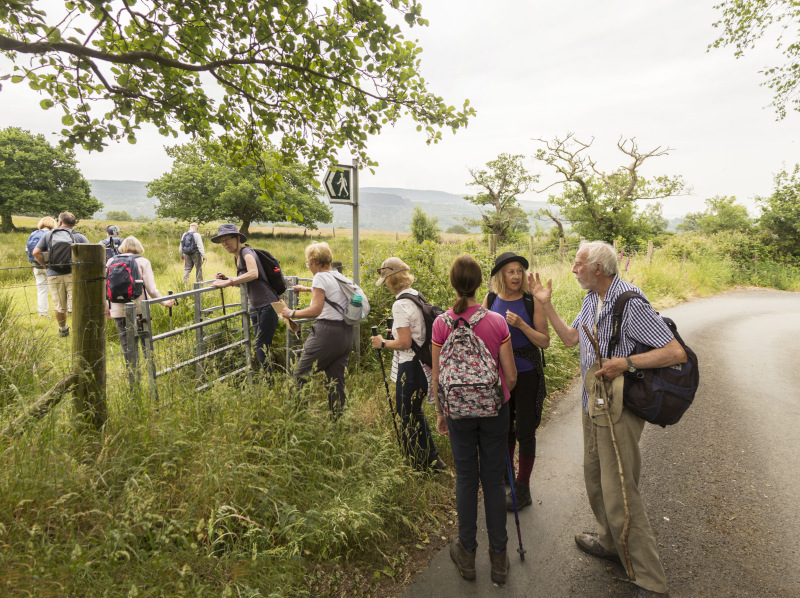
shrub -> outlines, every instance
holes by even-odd
[[[417,243],[422,243],[426,241],[438,242],[440,230],[438,226],[438,218],[433,216],[427,216],[423,210],[416,205],[412,213],[411,226],[411,232],[413,237]]]

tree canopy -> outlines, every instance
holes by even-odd
[[[42,214],[55,216],[64,211],[72,212],[77,218],[88,218],[101,209],[103,205],[92,196],[90,186],[78,169],[74,153],[51,145],[42,135],[34,135],[19,128],[10,127],[0,131],[0,227],[4,233],[14,229],[12,214]]]
[[[800,164],[796,164],[791,173],[784,170],[774,176],[775,189],[769,197],[757,197],[756,199],[762,209],[759,221],[759,227],[768,237],[771,243],[777,246],[782,253],[796,257],[800,257]]]
[[[416,0],[339,0],[318,4],[300,0],[159,0],[70,0],[41,9],[37,0],[0,2],[0,49],[15,63],[12,83],[25,82],[44,96],[40,106],[46,109],[58,106],[63,110],[64,143],[100,151],[110,141],[124,139],[134,142],[142,123],[154,124],[162,135],[176,135],[179,131],[208,140],[215,136],[241,143],[250,156],[260,156],[270,137],[287,157],[306,159],[313,168],[330,161],[337,149],[345,148],[369,165],[365,140],[408,113],[431,143],[441,138],[441,128],[459,129],[474,112],[467,99],[459,111],[429,90],[419,71],[421,49],[403,36],[402,29],[427,25]]]
[[[776,34],[774,39],[770,38],[768,42],[781,52],[786,59],[784,63],[767,67],[760,72],[766,77],[765,85],[773,90],[774,98],[772,103],[780,119],[785,118],[787,109],[800,111],[800,24],[800,3],[796,0],[727,0],[714,7],[722,12],[722,18],[714,23],[714,27],[722,29],[720,36],[710,47],[734,46],[736,58],[743,56],[747,50],[754,48],[757,42],[769,31]]]
[[[284,222],[288,210],[293,220],[301,221],[306,227],[314,229],[317,222],[332,222],[332,210],[317,197],[318,185],[311,170],[307,167],[286,160],[277,151],[268,152],[259,160],[266,171],[257,169],[251,161],[247,161],[218,142],[199,141],[166,149],[173,161],[172,171],[147,184],[148,196],[158,198],[160,202],[156,210],[159,216],[195,221],[203,223],[215,220],[241,220],[241,232],[247,234],[251,222]]]
[[[569,134],[562,139],[547,140],[536,139],[545,146],[537,151],[536,158],[552,167],[560,179],[540,191],[558,185],[565,186],[561,195],[551,195],[547,201],[558,210],[543,210],[536,215],[551,218],[561,227],[561,220],[569,222],[574,232],[582,237],[609,241],[618,240],[628,244],[634,244],[648,239],[665,230],[669,222],[662,216],[661,200],[686,193],[686,185],[680,176],[657,176],[646,180],[639,172],[643,163],[651,158],[666,155],[671,149],[658,147],[648,152],[641,152],[635,139],[620,139],[617,144],[618,148],[631,162],[611,172],[600,170],[594,160],[587,153],[594,140],[584,143]],[[645,200],[653,203],[640,206]]]
[[[677,226],[678,230],[689,231],[695,231],[705,234],[711,234],[734,231],[746,232],[753,227],[753,221],[748,214],[746,207],[736,203],[736,196],[716,196],[706,200],[706,211],[690,213],[685,215],[682,223]]]
[[[484,232],[498,235],[498,241],[503,241],[528,231],[528,215],[518,203],[518,198],[527,191],[534,182],[538,180],[538,176],[530,174],[523,164],[524,155],[499,154],[497,159],[488,162],[485,169],[468,169],[473,180],[468,185],[483,188],[481,192],[473,196],[464,196],[466,200],[484,209],[491,208],[490,212],[482,210],[482,219],[465,220],[465,224],[472,226],[480,226]]]

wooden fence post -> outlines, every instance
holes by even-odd
[[[618,240],[614,239],[616,240],[613,240],[613,247],[615,251],[615,253],[619,254]]]
[[[653,252],[653,241],[649,239],[647,249],[647,256],[648,264],[652,264]]]
[[[530,257],[529,264],[532,268],[534,264],[535,255],[534,253],[535,239],[533,236],[529,236],[529,255]]]
[[[559,237],[559,259],[561,260],[565,260],[564,245],[564,237]]]
[[[99,244],[72,244],[72,306],[73,310],[72,323],[72,348],[75,371],[78,375],[74,393],[75,401],[75,414],[79,425],[90,425],[98,431],[107,421],[106,386],[106,360],[105,273],[105,247]]]

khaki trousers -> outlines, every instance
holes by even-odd
[[[666,576],[658,555],[655,540],[644,507],[638,487],[641,467],[641,456],[639,444],[645,421],[624,408],[621,417],[614,427],[626,482],[628,502],[631,518],[628,546],[636,579],[634,583],[647,590],[662,593],[667,591]],[[590,504],[597,521],[600,544],[608,550],[617,551],[624,564],[625,558],[620,540],[625,519],[621,488],[617,462],[609,428],[595,425],[590,417],[583,411],[584,453],[584,470],[585,484]]]

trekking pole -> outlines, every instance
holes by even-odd
[[[601,395],[603,399],[603,404],[602,409],[607,418],[610,435],[616,458],[621,486],[625,518],[622,532],[620,537],[620,541],[625,559],[625,565],[630,581],[636,580],[628,547],[628,541],[631,519],[628,501],[625,477],[612,419],[608,402],[608,392],[605,384],[605,380],[601,378]],[[583,329],[593,346],[595,352],[598,368],[602,368],[602,361],[600,355],[599,343],[596,337],[591,334],[587,326],[583,324]]]
[[[171,305],[168,309],[169,311],[169,316],[170,330],[174,329],[173,328],[173,313]],[[168,293],[170,296],[174,293],[171,289]]]
[[[395,417],[395,412],[391,400],[388,382],[386,376],[385,369],[382,357],[382,350],[378,348],[379,358],[388,401],[390,410],[390,414],[394,427],[399,448],[401,452],[403,451],[400,436]],[[378,336],[377,326],[372,326],[372,336]]]
[[[513,473],[509,456],[507,451],[505,451],[509,478],[512,482],[510,487],[511,489],[511,494],[517,532],[519,545],[518,552],[523,562],[526,550],[523,548],[521,534],[520,523],[518,515],[518,511],[514,488],[513,477]]]

